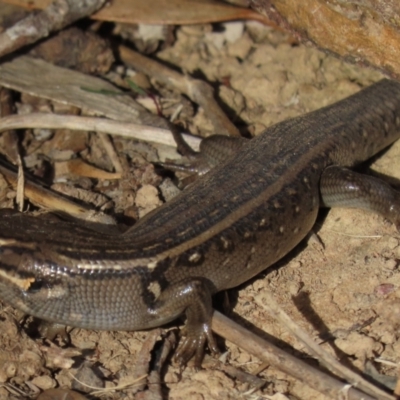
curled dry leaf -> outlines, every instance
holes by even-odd
[[[106,179],[111,180],[120,179],[122,175],[121,173],[108,172],[87,163],[80,159],[73,159],[66,161],[58,162],[54,164],[55,170],[55,176],[59,177],[72,174],[78,176],[82,177],[86,177],[98,179]]]

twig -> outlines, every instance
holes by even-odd
[[[233,123],[229,120],[216,101],[214,95],[212,87],[202,81],[181,74],[156,61],[150,59],[124,46],[119,46],[119,53],[122,61],[126,64],[150,76],[170,88],[175,89],[189,97],[193,101],[201,106],[212,123],[216,134],[235,136],[240,136],[240,133]]]
[[[25,179],[22,161],[21,157],[18,153],[17,163],[18,169],[17,177],[16,198],[16,202],[18,206],[19,211],[23,213],[24,207],[24,199],[25,183]]]
[[[380,390],[374,387],[376,393],[373,397],[360,391],[313,367],[282,350],[251,332],[214,310],[212,322],[212,329],[219,335],[256,356],[261,360],[307,384],[316,390],[332,398],[336,399],[343,395],[343,391],[346,390],[346,399],[351,400],[372,400],[378,398],[384,400],[395,400],[395,398]],[[360,376],[359,381],[363,380]]]
[[[317,344],[310,337],[302,328],[291,319],[279,305],[271,293],[266,289],[263,294],[265,300],[260,306],[267,309],[268,312],[282,324],[311,351],[321,364],[335,374],[345,379],[353,385],[368,393],[383,399],[392,397],[386,394],[389,397],[384,397],[385,393],[371,383],[364,379],[359,375],[342,365],[330,354],[324,350]]]
[[[63,196],[52,191],[30,180],[25,179],[24,188],[24,196],[30,199],[31,202],[35,204],[51,210],[59,210],[80,219],[106,224],[115,224],[115,222],[111,216],[98,212],[92,210],[94,209],[77,204]],[[2,174],[7,182],[16,190],[18,183],[18,174],[7,167],[7,166],[0,164],[0,174]]]
[[[15,130],[11,129],[2,133],[1,137],[3,145],[1,151],[6,157],[9,160],[14,164],[18,163],[19,153],[19,145],[18,138],[17,134]],[[4,87],[0,87],[0,117],[2,118],[14,114],[14,101],[12,97],[12,91]]]
[[[54,0],[52,4],[42,11],[37,14],[31,14],[8,29],[0,35],[0,56],[6,55],[28,44],[34,43],[40,39],[48,36],[52,32],[60,29],[83,17],[90,15],[102,7],[106,0],[88,0],[84,1],[68,0]]]
[[[79,116],[38,113],[23,115],[12,115],[0,119],[0,132],[6,131],[10,129],[35,128],[50,129],[61,129],[82,130],[102,132],[123,137],[153,142],[175,147],[176,143],[170,130],[151,126],[141,125],[129,122],[123,122],[97,117],[83,117]],[[198,150],[201,139],[195,137],[187,134],[183,134],[185,140],[193,149]]]
[[[122,168],[121,162],[116,151],[112,142],[109,135],[105,134],[106,133],[99,132],[99,137],[102,144],[114,168],[115,172],[116,172],[122,175],[123,171],[123,166]]]
[[[89,385],[75,377],[72,373],[68,371],[68,373],[72,379],[73,379],[83,386],[89,389],[93,389],[94,390],[90,393],[93,395],[99,394],[103,394],[120,390],[123,390],[130,387],[138,386],[142,385],[141,383],[147,376],[148,375],[144,375],[131,380],[131,381],[126,383],[122,385],[119,385],[114,387],[102,388]]]

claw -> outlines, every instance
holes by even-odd
[[[177,351],[174,358],[181,366],[186,366],[190,359],[194,357],[194,367],[198,370],[201,366],[201,364],[204,357],[204,348],[207,342],[208,347],[213,354],[218,354],[219,350],[209,324],[205,323],[207,324],[202,324],[201,328],[196,330],[195,332],[188,333],[188,334]]]

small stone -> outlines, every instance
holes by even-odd
[[[393,259],[389,259],[385,261],[384,268],[388,270],[392,270],[392,271],[396,269],[397,265],[397,261]]]
[[[49,376],[40,376],[33,378],[31,382],[40,389],[45,390],[51,389],[56,387],[57,383],[56,381]]]

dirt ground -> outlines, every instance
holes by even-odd
[[[394,226],[378,215],[356,210],[336,209],[322,212],[314,230],[320,239],[311,238],[276,266],[228,294],[235,299],[232,318],[242,322],[246,320],[250,329],[256,328],[297,350],[296,354],[307,360],[307,350],[265,311],[264,287],[268,287],[284,310],[322,346],[342,361],[389,384],[395,385],[396,367],[400,354],[400,344],[397,328],[400,309],[400,275],[398,267],[400,256],[399,235]],[[349,65],[308,46],[295,44],[290,37],[254,23],[235,22],[221,25],[216,29],[210,26],[185,27],[177,29],[177,40],[173,46],[159,52],[158,57],[190,74],[203,77],[211,82],[226,82],[217,91],[230,116],[245,134],[256,135],[272,124],[337,101],[380,79],[380,74],[360,66]],[[172,362],[167,365],[162,377],[164,397],[173,400],[188,399],[231,399],[246,398],[324,400],[323,396],[308,387],[306,383],[293,380],[284,373],[267,366],[259,373],[261,361],[227,342],[225,358],[229,364],[255,374],[266,382],[264,387],[253,392],[250,383],[242,383],[221,370],[206,367],[198,371],[188,366],[182,373]],[[70,387],[77,369],[69,364],[71,347],[58,351],[62,360],[50,365],[47,360],[53,346],[31,338],[17,327],[14,310],[4,305],[0,312],[0,357],[3,361],[0,381],[13,374],[15,383],[29,381],[32,387],[45,388],[53,386]],[[84,362],[96,367],[103,377],[90,380],[93,386],[111,387],[129,381],[136,367],[136,358],[146,337],[147,332],[99,332],[74,329],[71,333],[71,346],[90,353]],[[400,143],[393,146],[372,164],[371,169],[400,179]],[[212,135],[205,114],[199,109],[187,126],[192,130]],[[114,399],[135,397],[128,391],[115,391],[101,396]],[[0,387],[0,399],[12,398],[9,392]]]

